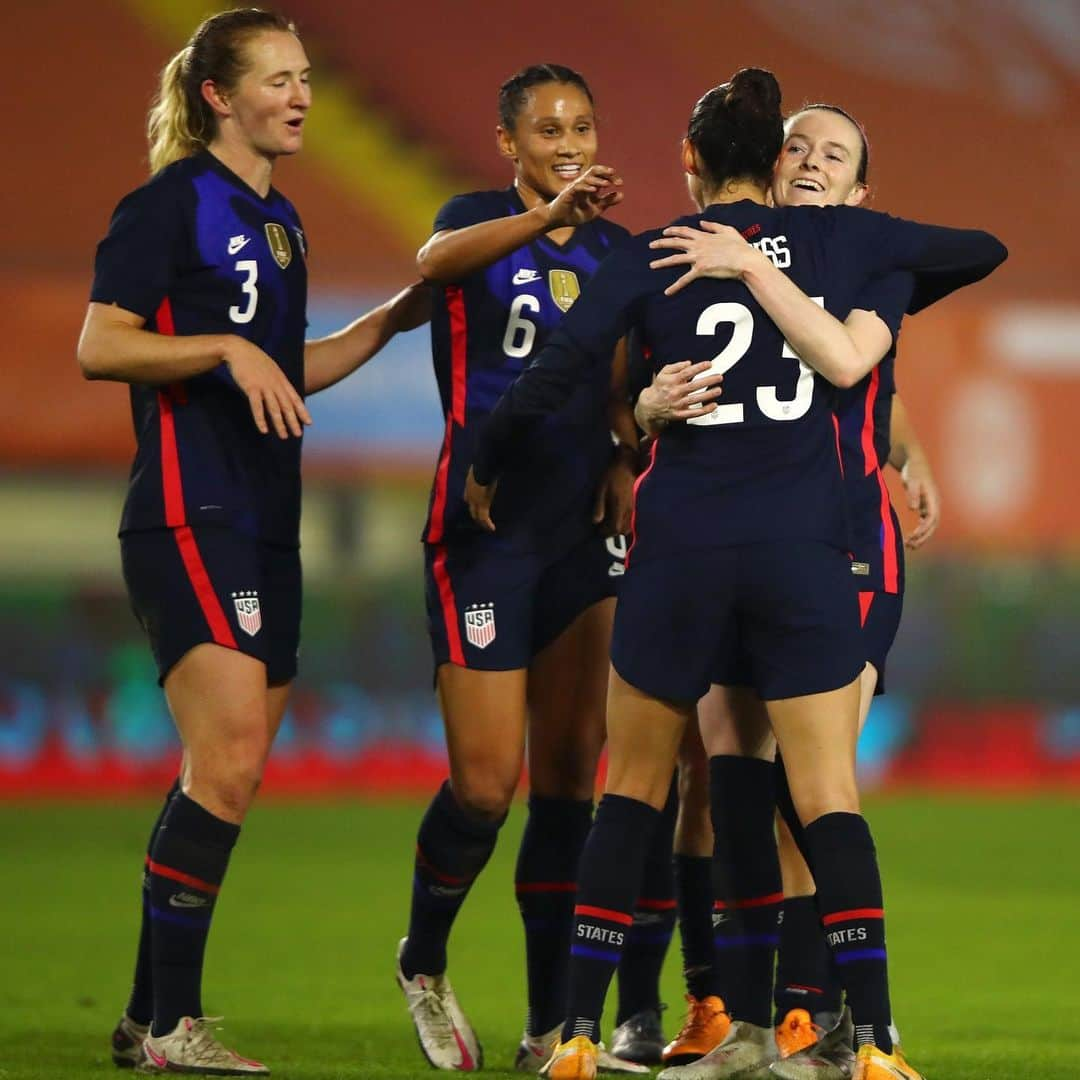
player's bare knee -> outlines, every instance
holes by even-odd
[[[502,819],[509,810],[516,787],[516,778],[478,775],[461,777],[454,777],[453,788],[456,801],[468,815],[493,821]]]

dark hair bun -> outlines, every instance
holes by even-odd
[[[744,68],[737,72],[730,80],[724,102],[731,108],[747,110],[760,113],[779,111],[781,99],[781,90],[778,82],[772,72],[758,68]]]

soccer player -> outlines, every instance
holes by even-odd
[[[614,340],[605,366],[586,373],[562,410],[538,424],[531,441],[509,464],[505,496],[495,501],[496,536],[476,528],[461,495],[478,431],[501,394],[531,360],[604,258],[627,238],[626,231],[602,218],[622,198],[615,170],[596,163],[597,133],[591,92],[580,74],[559,65],[528,66],[499,88],[498,149],[515,169],[511,188],[459,195],[442,207],[417,261],[423,278],[434,285],[433,357],[446,423],[423,536],[429,626],[451,773],[430,804],[419,827],[408,932],[398,947],[397,973],[425,1056],[434,1067],[470,1071],[481,1067],[481,1046],[446,977],[448,935],[471,886],[489,859],[517,784],[527,746],[530,785],[529,812],[514,880],[525,929],[529,1008],[516,1066],[535,1072],[551,1053],[564,1015],[567,955],[579,856],[590,825],[597,763],[604,738],[604,696],[615,588],[621,578],[638,438],[625,388],[625,348]],[[662,917],[669,937],[675,914],[669,886]],[[605,1068],[647,1071],[605,1054]]]
[[[183,744],[182,769],[150,834],[143,884],[143,915],[133,993],[111,1040],[114,1063],[148,1072],[207,1072],[219,1075],[262,1075],[269,1069],[222,1046],[201,1006],[201,976],[207,936],[227,866],[284,711],[297,664],[301,593],[299,551],[301,429],[311,420],[303,396],[335,383],[364,361],[395,329],[421,317],[424,298],[412,289],[330,338],[305,343],[307,243],[296,210],[270,183],[275,160],[299,151],[311,98],[308,59],[290,21],[248,8],[207,18],[165,67],[149,123],[151,180],[121,200],[97,253],[91,300],[77,349],[84,376],[129,383],[137,448],[120,529],[123,570],[133,609],[149,636],[164,692]]]
[[[859,1042],[856,1080],[918,1077],[891,1042],[881,885],[872,840],[859,808],[854,772],[859,673],[864,665],[829,387],[799,355],[811,356],[835,382],[853,381],[861,361],[837,315],[845,317],[868,279],[895,269],[939,270],[937,287],[922,298],[927,302],[987,274],[1006,256],[1003,246],[986,233],[930,227],[852,208],[768,208],[764,200],[783,137],[779,88],[771,74],[750,68],[705,95],[693,109],[682,159],[703,216],[745,235],[800,287],[782,299],[801,312],[790,345],[740,281],[699,281],[669,297],[663,291],[676,277],[650,270],[652,233],[636,238],[610,256],[541,353],[498,403],[477,447],[465,494],[475,521],[491,530],[493,488],[530,427],[561,405],[587,370],[606,367],[612,345],[633,325],[641,330],[656,365],[708,357],[724,378],[724,395],[707,415],[668,428],[654,444],[650,465],[637,484],[632,544],[615,619],[608,707],[609,779],[582,857],[573,936],[569,1007],[560,1042],[544,1072],[557,1080],[595,1076],[599,1015],[631,916],[647,842],[666,796],[680,738],[715,669],[743,648],[787,765],[791,793],[804,830],[831,950],[838,961]],[[769,1064],[772,1031],[742,1059],[681,1066],[687,1076],[734,1076]]]
[[[711,776],[712,815],[718,839],[719,882],[733,883],[735,895],[717,896],[716,942],[723,956],[715,955],[705,897],[712,890],[708,866],[712,843],[705,791],[686,791],[687,805],[680,817],[676,860],[684,903],[680,914],[690,1002],[686,1025],[664,1054],[673,1063],[699,1056],[716,1036],[705,1031],[719,995],[732,1015],[765,1026],[774,949],[779,935],[780,975],[776,985],[777,1041],[782,1057],[805,1051],[831,1031],[829,1041],[775,1072],[799,1077],[817,1065],[827,1078],[848,1071],[850,1028],[839,1026],[842,1005],[815,907],[813,879],[782,815],[779,820],[780,864],[773,858],[771,739],[747,747],[739,737],[743,731],[760,731],[761,701],[747,686],[713,686],[697,710],[710,758],[685,762],[684,772],[704,789]],[[884,336],[888,351],[864,378],[837,395],[838,434],[852,535],[853,571],[858,580],[863,634],[868,659],[860,678],[860,731],[874,694],[884,691],[884,664],[899,622],[903,585],[903,547],[881,469],[890,456],[890,416],[897,415],[894,458],[922,520],[907,543],[919,547],[936,527],[939,499],[925,457],[895,391],[893,343]],[[803,107],[789,118],[771,190],[774,205],[860,205],[867,195],[868,145],[863,129],[842,108],[822,104]],[[875,361],[874,308],[888,325],[899,325],[914,284],[909,274],[897,274],[867,288],[846,323],[853,336],[868,342],[869,364]],[[695,390],[682,365],[670,365],[641,395],[635,413],[648,432],[688,413],[686,395]],[[695,232],[692,268],[697,272],[730,274],[731,250],[742,258],[744,243]],[[784,332],[791,328],[763,294],[762,304]],[[783,876],[784,918],[779,924],[779,877]],[[781,764],[776,777],[781,795],[786,793]],[[799,828],[786,797],[787,817]]]

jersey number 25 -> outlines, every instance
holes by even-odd
[[[722,351],[713,358],[709,371],[698,375],[698,379],[714,373],[725,373],[736,365],[750,349],[754,328],[753,314],[745,305],[731,302],[721,302],[709,306],[700,314],[696,328],[699,335],[713,336],[720,325],[730,325],[733,329],[731,339]],[[798,361],[798,373],[794,398],[787,400],[780,400],[777,386],[758,386],[755,395],[757,407],[766,418],[777,421],[791,421],[803,417],[811,407],[815,379],[813,370],[803,362],[785,340],[781,356]],[[689,425],[707,426],[743,423],[745,419],[744,403],[721,403],[710,413],[687,420]],[[813,302],[823,306],[823,297],[812,297]]]

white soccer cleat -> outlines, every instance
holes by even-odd
[[[658,1075],[658,1080],[764,1080],[770,1076],[769,1066],[778,1058],[773,1029],[759,1027],[745,1021],[733,1020],[723,1041],[707,1054],[691,1063],[667,1068]]]
[[[212,1026],[222,1017],[182,1017],[173,1031],[158,1038],[149,1033],[142,1043],[136,1071],[142,1073],[190,1073],[217,1076],[268,1076],[271,1070],[262,1063],[241,1057],[221,1044],[216,1037]]]
[[[455,1071],[479,1071],[483,1062],[482,1049],[471,1026],[461,1010],[449,980],[445,975],[427,975],[418,973],[411,979],[407,979],[402,971],[400,958],[406,941],[403,937],[398,946],[396,970],[397,981],[405,996],[423,1054],[434,1068]]]
[[[515,1071],[538,1074],[549,1060],[558,1046],[562,1024],[541,1036],[530,1036],[526,1031],[519,1044],[515,1057]],[[596,1047],[596,1065],[598,1073],[622,1075],[641,1075],[650,1073],[648,1067],[618,1056],[607,1050],[601,1041]]]
[[[849,1010],[845,1009],[839,1020],[830,1031],[826,1032],[814,1043],[772,1064],[770,1073],[781,1080],[851,1080],[854,1072],[856,1057],[853,1047],[854,1031]]]
[[[138,1063],[141,1047],[150,1030],[149,1025],[142,1025],[137,1023],[124,1012],[111,1035],[111,1057],[114,1064],[121,1068],[134,1068]]]

